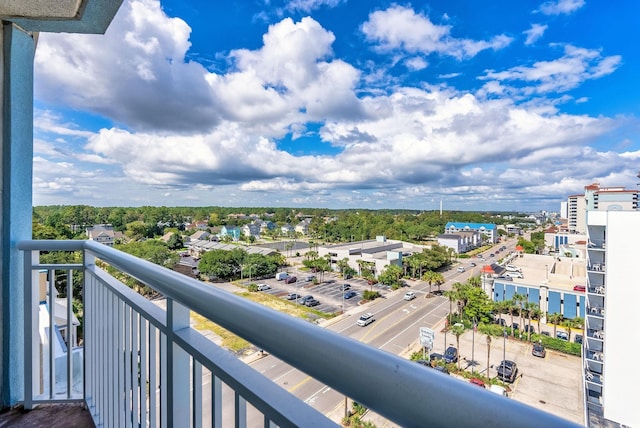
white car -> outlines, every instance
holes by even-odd
[[[267,284],[258,284],[258,291],[263,291],[271,289],[271,287]]]
[[[375,321],[372,313],[364,313],[355,323],[359,326],[363,326],[363,327]]]
[[[522,271],[521,268],[520,268],[516,266],[511,264],[507,264],[505,267],[506,270],[510,272],[520,272]]]
[[[465,272],[465,268],[461,266],[457,268],[457,272],[461,272],[459,273]]]
[[[513,278],[518,278],[523,279],[524,277],[522,273],[520,272],[507,271],[504,275],[505,276]]]
[[[410,301],[417,297],[416,296],[415,292],[411,291],[407,292],[406,292],[404,296],[404,300]]]

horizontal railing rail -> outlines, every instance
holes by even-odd
[[[153,406],[154,391],[135,392],[137,402],[131,396],[131,378],[136,382],[136,374],[154,376],[156,372],[145,366],[156,364],[148,354],[156,351],[162,367],[153,367],[161,378],[180,385],[159,383],[160,420],[182,420],[185,403],[189,413],[190,424],[198,426],[201,421],[198,400],[210,393],[212,418],[219,423],[224,401],[220,401],[221,382],[235,390],[235,418],[237,426],[243,426],[246,417],[242,411],[248,402],[264,414],[264,426],[270,421],[279,426],[327,426],[331,421],[285,391],[191,328],[188,323],[188,311],[192,310],[401,426],[482,426],[503,427],[576,426],[574,423],[518,402],[494,394],[481,392],[474,386],[432,371],[422,371],[416,376],[415,363],[304,321],[276,311],[106,246],[90,241],[24,241],[18,247],[26,251],[85,251],[85,296],[89,302],[86,314],[85,344],[102,343],[86,355],[86,382],[92,390],[102,391],[103,396],[87,397],[117,407],[123,390],[129,408]],[[167,298],[167,311],[158,312],[157,307],[95,266],[94,257],[137,279]],[[120,355],[114,354],[104,336],[120,334],[123,329],[120,322],[136,327],[125,331],[143,331],[135,337],[116,338],[117,343],[143,343],[139,336],[152,334],[158,346],[126,348],[125,385],[113,385],[120,369]],[[211,391],[202,389],[203,370],[211,372]],[[185,385],[177,374],[190,371]],[[137,380],[143,390],[150,379]],[[102,353],[111,353],[109,358],[101,360]],[[98,367],[100,363],[106,363],[107,369]]]

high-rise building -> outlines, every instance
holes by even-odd
[[[620,208],[618,204],[608,204],[607,208],[602,209],[603,198],[598,198],[599,208],[588,209],[586,214],[588,242],[587,257],[587,309],[585,318],[584,359],[587,407],[590,419],[604,418],[624,426],[640,426],[640,409],[637,405],[637,387],[640,383],[640,373],[633,368],[634,342],[634,323],[632,315],[637,309],[637,303],[640,299],[640,287],[635,286],[637,255],[635,248],[640,239],[640,211]]]
[[[628,190],[623,187],[600,187],[600,183],[593,183],[585,187],[585,192],[581,195],[569,195],[567,202],[567,211],[568,227],[569,233],[586,233],[586,210],[636,210],[638,207],[638,197],[639,191],[635,189]]]

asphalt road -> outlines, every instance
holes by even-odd
[[[290,284],[275,280],[259,281],[269,283],[273,288],[266,292],[283,297],[290,292],[297,292],[302,295],[311,294],[322,303],[314,309],[330,312],[342,312],[344,303],[344,314],[322,323],[324,327],[394,354],[409,357],[412,352],[420,349],[419,342],[420,327],[428,327],[436,332],[433,351],[442,353],[447,345],[456,345],[455,336],[449,334],[446,342],[442,331],[444,319],[450,308],[448,299],[438,296],[427,298],[428,284],[418,281],[409,281],[410,287],[392,291],[373,287],[382,293],[383,297],[360,307],[358,297],[348,300],[342,298],[341,286],[346,282],[361,296],[362,291],[373,288],[360,279],[343,280],[331,274],[325,274],[324,279],[336,281],[313,286],[309,281]],[[519,375],[508,393],[511,398],[584,425],[580,358],[549,351],[544,359],[532,356],[530,344],[512,340],[503,341],[494,337],[489,354],[490,372],[495,377],[494,369],[504,357],[517,362],[519,369]],[[344,396],[303,373],[269,355],[251,362],[253,367],[310,405],[338,422],[344,412]],[[470,370],[485,372],[487,368],[487,351],[486,336],[468,331],[460,337],[460,354],[463,366]],[[455,282],[464,282],[473,274],[479,274],[473,268],[458,273],[455,265],[444,274],[446,282],[441,286],[441,290],[448,290]],[[355,322],[364,311],[374,313],[375,322],[364,327],[357,326]],[[508,249],[491,258],[488,250],[484,254],[487,262],[478,262],[479,265],[496,261],[514,247],[515,240],[507,244]],[[370,413],[369,418],[380,427],[394,427],[389,422]],[[403,296],[406,290],[416,291],[417,298],[406,302]],[[303,279],[309,274],[291,269],[291,273]],[[462,264],[466,266],[473,260],[466,259]]]

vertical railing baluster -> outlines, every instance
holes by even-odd
[[[147,361],[148,355],[148,332],[149,324],[145,318],[141,317],[140,320],[140,423],[146,427],[147,419],[147,410],[148,412],[147,402],[151,389],[147,390],[148,376],[147,372],[149,365]]]
[[[72,270],[67,270],[67,277],[66,300],[67,304],[66,323],[66,330],[67,352],[66,356],[67,374],[66,380],[67,384],[67,397],[69,400],[72,396],[72,385],[73,387],[72,378],[72,354],[73,356],[72,337],[73,325],[71,316],[72,310],[72,294],[73,296],[72,287]]]
[[[42,375],[42,360],[39,354],[39,345],[35,339],[39,336],[37,319],[39,319],[39,310],[37,301],[35,296],[39,297],[38,288],[39,284],[37,274],[32,268],[33,264],[38,263],[39,257],[39,251],[25,251],[23,260],[24,264],[24,277],[25,281],[24,300],[24,330],[25,334],[24,347],[24,357],[23,364],[24,370],[25,388],[24,407],[27,411],[33,409],[34,385],[34,381],[39,383]]]
[[[189,327],[190,319],[190,314],[189,309],[171,299],[167,299],[167,371],[167,379],[171,379],[167,389],[168,393],[167,401],[168,403],[168,421],[173,426],[188,427],[191,419],[189,413],[190,407],[190,396],[189,392],[190,384],[189,368],[190,360],[190,355],[185,351],[174,341],[173,336],[174,332]]]
[[[117,392],[114,396],[115,400],[115,409],[114,413],[115,419],[114,423],[119,427],[124,426],[124,421],[122,418],[123,413],[127,411],[125,408],[124,392],[125,384],[125,366],[126,353],[124,341],[124,327],[125,305],[114,292],[113,297],[117,306],[117,313],[116,334],[115,338],[116,342],[114,348],[117,349],[115,357],[116,377],[117,380],[116,385]]]
[[[133,370],[131,376],[132,380],[131,397],[131,403],[132,409],[131,413],[132,417],[132,427],[138,427],[140,419],[139,415],[140,409],[138,398],[140,392],[139,388],[140,376],[140,359],[138,338],[139,332],[139,327],[138,323],[140,314],[132,309],[131,330],[131,344],[132,366]]]
[[[192,380],[193,388],[193,396],[192,400],[193,404],[193,408],[192,412],[193,416],[192,426],[196,428],[202,427],[202,402],[203,398],[202,387],[203,383],[202,370],[202,366],[199,362],[194,360],[192,364],[193,370],[193,382]]]
[[[124,315],[124,328],[123,333],[124,337],[123,356],[124,385],[122,389],[124,393],[121,417],[124,418],[121,422],[123,427],[130,428],[132,423],[131,417],[132,409],[131,397],[132,385],[132,360],[133,358],[131,344],[131,331],[132,327],[131,322],[131,308],[127,305],[123,303]]]
[[[222,383],[221,379],[216,376],[212,370],[211,374],[212,380],[211,402],[212,404],[212,426],[216,428],[222,428]]]
[[[159,343],[160,347],[159,354],[159,365],[160,377],[159,381],[160,389],[160,426],[163,428],[173,426],[168,419],[168,400],[167,398],[169,387],[167,363],[167,340],[166,335],[160,332]]]
[[[49,379],[48,377],[49,389],[49,398],[53,400],[55,392],[55,351],[54,344],[55,316],[54,317],[55,310],[54,299],[55,281],[55,270],[48,270],[49,277],[49,281],[47,281],[47,289],[49,313],[48,349]]]
[[[159,426],[157,416],[158,416],[157,409],[158,411],[157,395],[159,391],[158,384],[158,379],[157,372],[158,368],[157,361],[158,342],[157,327],[150,325],[149,328],[149,419],[150,427],[155,427]]]
[[[234,390],[234,394],[235,428],[246,428],[247,421],[246,408],[246,401],[239,393],[239,392]]]

